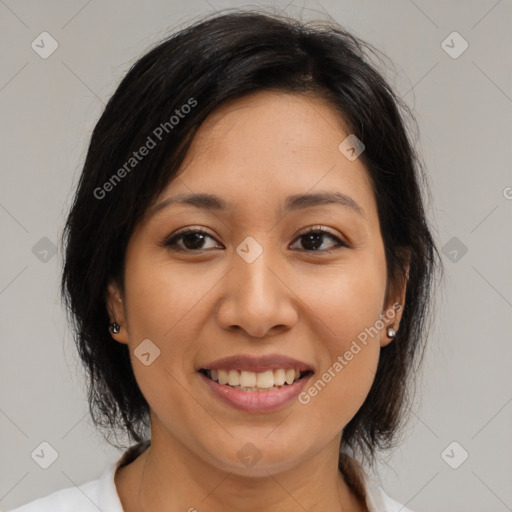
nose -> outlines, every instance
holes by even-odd
[[[233,256],[233,267],[224,280],[224,291],[220,306],[217,311],[218,320],[222,327],[229,330],[243,329],[249,336],[257,338],[267,337],[292,328],[298,320],[297,298],[282,271],[283,267],[276,258],[270,258],[271,250],[267,248],[252,262],[247,262],[235,252]]]

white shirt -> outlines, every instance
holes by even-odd
[[[9,512],[99,512],[124,512],[115,484],[114,476],[118,466],[127,464],[136,458],[148,446],[144,444],[137,444],[125,451],[120,459],[109,466],[98,480],[90,481],[77,487],[70,487],[57,491],[12,510]],[[373,477],[365,473],[364,480],[366,495],[366,504],[370,512],[412,512],[388,496]]]

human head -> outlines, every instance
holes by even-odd
[[[225,105],[261,91],[281,92],[324,100],[330,105],[348,131],[366,145],[358,160],[364,164],[375,198],[386,263],[387,291],[390,296],[407,286],[397,337],[380,350],[376,375],[365,401],[343,430],[342,451],[356,450],[371,456],[377,448],[388,447],[396,434],[407,400],[407,385],[416,356],[420,355],[425,337],[432,278],[437,253],[427,224],[420,191],[421,169],[399,108],[406,108],[365,56],[368,46],[332,23],[319,28],[273,16],[247,12],[217,16],[191,26],[159,44],[135,63],[112,96],[93,132],[82,175],[65,230],[66,245],[62,289],[75,325],[77,347],[89,375],[89,399],[96,424],[124,430],[137,442],[145,436],[148,406],[133,374],[127,345],[114,342],[108,328],[111,318],[106,302],[109,283],[116,283],[123,296],[125,280],[125,258],[129,241],[151,207],[177,174],[197,133],[205,120]],[[148,155],[132,156],[145,146]]]

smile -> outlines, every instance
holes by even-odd
[[[312,373],[309,371],[302,371],[294,369],[286,369],[282,368],[280,369],[270,370],[259,372],[229,369],[223,369],[201,370],[201,372],[213,381],[245,392],[254,392],[275,391],[284,386],[289,386],[298,381],[306,375]]]
[[[247,413],[269,413],[283,408],[293,402],[306,386],[313,372],[309,371],[288,370],[281,369],[258,372],[231,370],[227,371],[222,370],[201,370],[197,373],[206,386],[210,396],[215,398],[218,402]],[[213,377],[217,377],[216,381]]]

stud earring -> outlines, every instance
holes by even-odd
[[[110,325],[110,329],[113,334],[117,334],[119,333],[121,328],[120,325],[115,322],[114,322]]]
[[[387,331],[387,336],[390,338],[394,338],[396,336],[396,332],[394,328],[392,326],[388,326]]]

